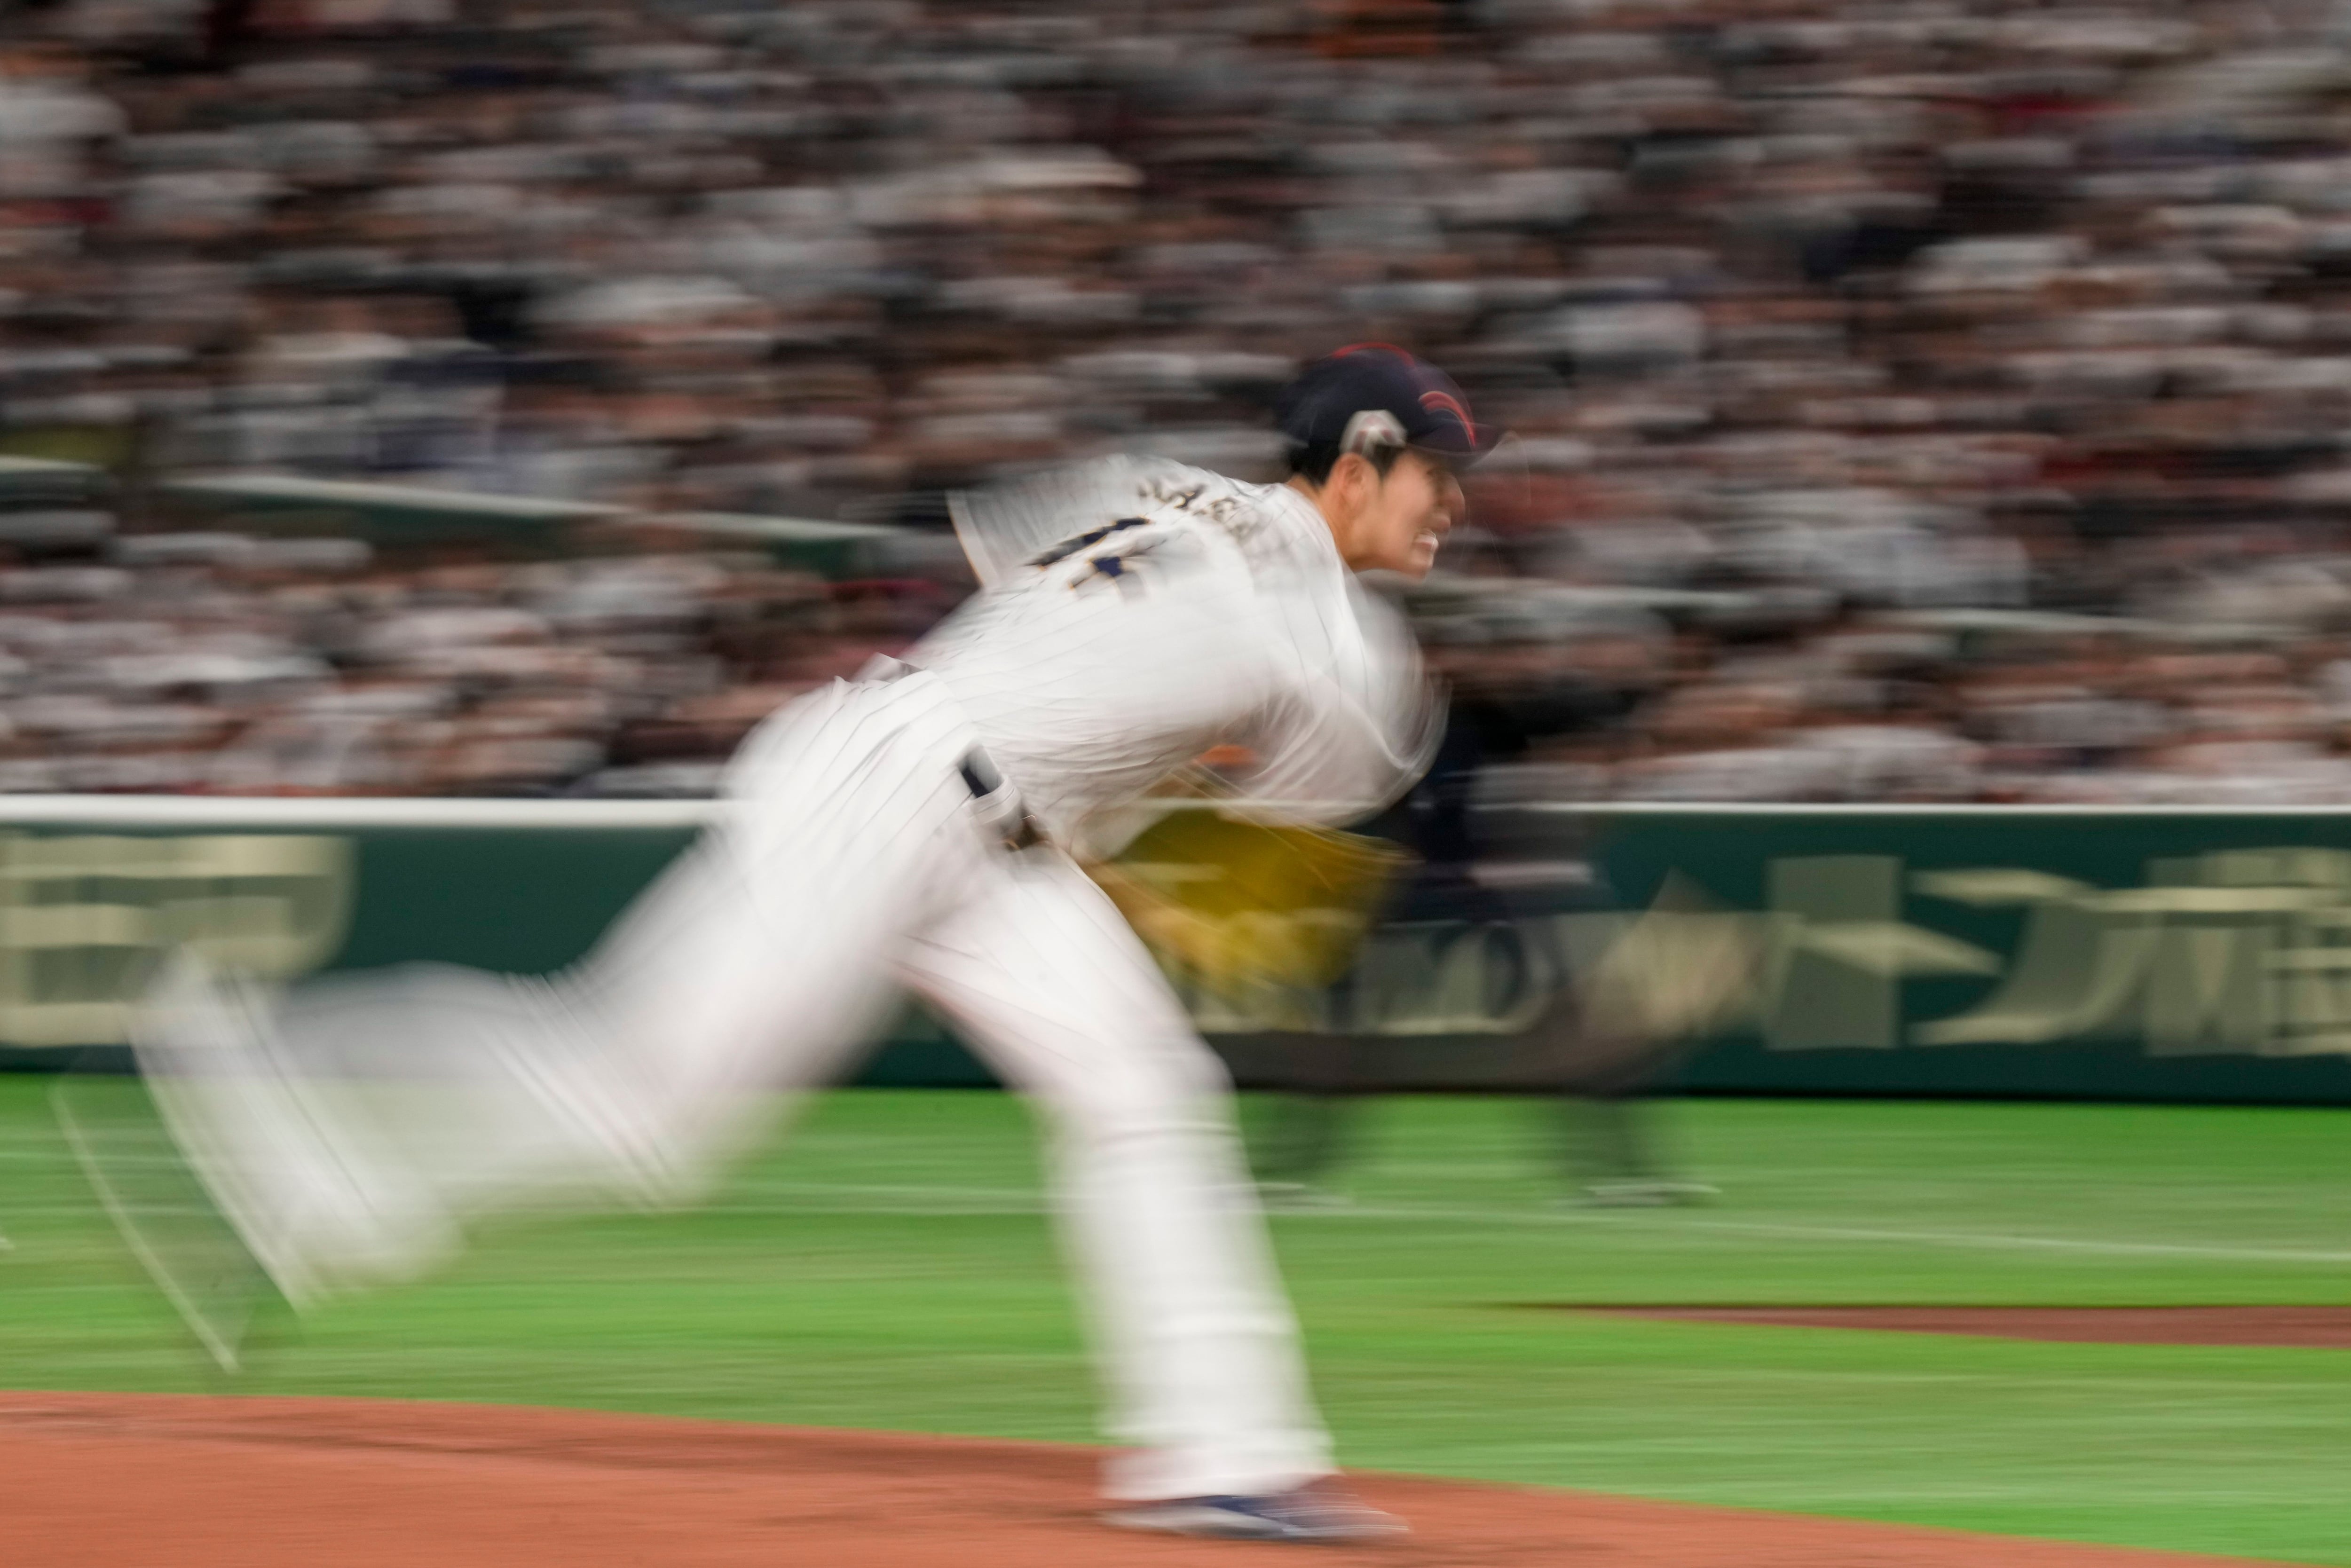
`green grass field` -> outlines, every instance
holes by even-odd
[[[1274,1219],[1324,1404],[1348,1464],[1877,1520],[2351,1565],[2351,1352],[2065,1345],[1907,1334],[1648,1322],[1533,1310],[1531,1303],[2351,1303],[2351,1112],[1874,1103],[1693,1102],[1664,1112],[1690,1167],[1725,1190],[1710,1207],[1677,1212],[1560,1210],[1528,1106],[1488,1099],[1401,1099],[1375,1108],[1348,1179],[1353,1207]],[[574,1406],[738,1419],[1089,1440],[1091,1393],[1019,1103],[989,1092],[852,1092],[826,1096],[703,1213],[548,1221],[503,1228],[451,1275],[327,1312],[237,1389]],[[0,1386],[174,1390],[215,1388],[98,1213],[49,1116],[41,1080],[0,1080]]]

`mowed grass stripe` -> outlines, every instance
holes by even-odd
[[[2304,1562],[2351,1564],[2351,1353],[2081,1344],[1627,1320],[1522,1310],[1525,1302],[2338,1303],[2351,1297],[2351,1116],[2337,1112],[1711,1101],[1667,1107],[1662,1129],[1689,1171],[1724,1186],[1717,1206],[1690,1213],[1580,1214],[1548,1207],[1563,1189],[1546,1118],[1523,1103],[1415,1098],[1371,1106],[1343,1179],[1355,1207],[1275,1217],[1275,1239],[1304,1321],[1321,1396],[1351,1464]],[[820,1097],[704,1212],[502,1221],[444,1278],[334,1308],[240,1387],[269,1392],[528,1402],[751,1419],[1077,1439],[1092,1437],[1092,1393],[1024,1107],[995,1093],[859,1092]],[[0,1262],[0,1385],[155,1389],[218,1387],[174,1332],[82,1186],[32,1080],[0,1078],[0,1226],[17,1244]]]

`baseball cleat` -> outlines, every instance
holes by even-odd
[[[1590,1183],[1569,1200],[1573,1206],[1585,1207],[1655,1207],[1686,1206],[1702,1203],[1719,1196],[1719,1189],[1707,1184],[1690,1181],[1644,1179]]]
[[[1280,1493],[1259,1496],[1207,1496],[1137,1503],[1105,1514],[1105,1521],[1119,1528],[1196,1538],[1339,1544],[1363,1543],[1396,1538],[1408,1532],[1403,1521],[1327,1485],[1308,1485]]]
[[[1348,1208],[1353,1207],[1353,1199],[1346,1194],[1302,1182],[1266,1181],[1258,1185],[1260,1204],[1268,1209],[1287,1212],[1310,1212]]]

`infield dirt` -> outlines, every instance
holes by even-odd
[[[1094,1453],[1080,1447],[768,1427],[559,1410],[381,1401],[16,1393],[0,1396],[0,1474],[9,1477],[8,1562],[27,1568],[168,1561],[175,1568],[557,1568],[818,1564],[837,1568],[1144,1568],[1303,1560],[1296,1548],[1138,1537],[1110,1531],[1092,1518]],[[1435,1568],[2184,1568],[2237,1561],[1668,1504],[1565,1491],[1364,1475],[1362,1493],[1412,1521],[1412,1538],[1371,1549],[1311,1551],[1313,1564]]]

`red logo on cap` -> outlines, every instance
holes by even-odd
[[[1450,393],[1441,390],[1433,389],[1421,393],[1420,402],[1425,410],[1441,410],[1454,415],[1463,424],[1465,434],[1475,444],[1474,425],[1468,410],[1461,402]]]

